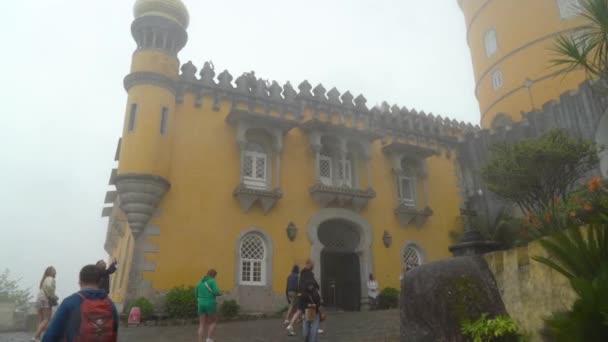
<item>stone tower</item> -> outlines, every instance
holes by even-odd
[[[176,85],[180,64],[177,55],[187,42],[187,29],[189,21],[188,11],[180,0],[137,0],[134,6],[134,19],[131,30],[137,46],[132,58],[131,72],[124,78],[124,84],[128,97],[120,149],[118,171],[115,182],[119,197],[120,207],[125,213],[135,241],[128,287],[128,297],[145,294],[146,287],[142,277],[145,266],[144,254],[146,246],[143,236],[150,220],[171,184],[169,178],[170,150],[173,134],[171,127],[176,101]]]

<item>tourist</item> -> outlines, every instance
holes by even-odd
[[[296,301],[300,301],[301,297],[305,290],[307,283],[313,283],[317,291],[319,291],[320,287],[315,279],[313,271],[314,267],[314,262],[310,259],[308,259],[305,264],[304,268],[301,270],[299,280],[298,291]],[[290,323],[287,327],[288,335],[291,336],[295,336],[295,332],[293,328],[293,324],[302,316],[303,312],[299,309],[293,316]],[[319,333],[323,333],[323,330],[319,329]]]
[[[378,293],[378,284],[374,276],[370,272],[367,285],[368,287],[368,295],[370,303],[370,309],[374,311],[377,307],[378,301],[377,303]]]
[[[289,305],[286,318],[284,324],[288,325],[291,321],[291,319],[298,309],[297,296],[298,289],[299,271],[299,265],[294,265],[291,272],[287,278],[286,289],[286,293],[287,301]]]
[[[54,267],[50,266],[45,269],[39,285],[39,290],[37,294],[35,306],[37,310],[38,322],[38,326],[32,341],[40,341],[40,337],[42,333],[48,326],[51,316],[53,306],[56,306],[58,299],[55,292],[56,287],[56,283],[55,279],[56,275],[56,271]]]
[[[321,319],[321,299],[318,290],[318,285],[315,280],[307,282],[304,290],[299,299],[299,308],[301,312],[303,312],[304,317],[303,328],[303,336],[305,342],[317,342],[317,338],[319,330],[319,326]]]
[[[96,264],[96,266],[100,269],[101,273],[101,276],[99,285],[99,289],[101,289],[109,293],[110,283],[109,276],[114,273],[117,269],[117,262],[115,258],[110,265],[110,266],[106,268],[106,264],[104,260],[99,260]]]
[[[217,309],[216,297],[221,295],[215,280],[217,273],[214,269],[210,269],[207,273],[198,283],[195,289],[195,293],[197,300],[197,312],[199,316],[199,321],[198,338],[199,342],[204,342],[204,333],[206,323],[209,325],[207,337],[205,341],[208,342],[213,342],[212,338],[215,332],[217,319],[216,313]]]
[[[116,342],[119,322],[117,311],[113,303],[108,297],[107,292],[98,288],[101,273],[99,268],[95,265],[87,265],[82,268],[79,275],[79,281],[80,291],[68,297],[61,303],[44,336],[42,342],[52,342],[63,341],[67,342],[78,341]]]

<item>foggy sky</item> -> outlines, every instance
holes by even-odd
[[[33,288],[34,295],[44,268],[53,264],[58,270],[57,283],[59,296],[63,298],[77,289],[78,271],[83,265],[107,257],[103,249],[108,218],[100,217],[117,141],[121,133],[126,97],[121,81],[128,72],[135,44],[130,35],[133,0],[23,0],[4,1],[0,30],[2,34],[0,60],[2,83],[0,87],[2,130],[0,134],[0,173],[4,185],[0,195],[1,236],[0,241],[0,269],[9,268],[14,277],[21,277],[24,286]],[[382,101],[478,124],[479,111],[474,95],[474,83],[469,51],[465,39],[464,20],[455,0],[319,0],[297,1],[271,0],[184,0],[190,11],[189,43],[179,56],[182,63],[191,60],[200,68],[205,61],[212,60],[218,73],[227,68],[235,77],[243,72],[255,70],[258,77],[297,85],[306,78],[313,86],[321,82],[328,90],[335,86],[341,92],[363,93],[371,106]]]

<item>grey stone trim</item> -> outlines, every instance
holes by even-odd
[[[112,213],[113,209],[113,207],[104,207],[102,210],[101,218],[102,217],[110,217]]]
[[[433,215],[433,210],[428,206],[423,209],[419,209],[403,205],[399,205],[394,211],[395,215],[398,217],[399,221],[403,226],[407,226],[413,223],[415,224],[417,228],[421,228],[426,222],[429,217]]]
[[[168,77],[163,75],[151,72],[135,72],[126,76],[124,80],[124,86],[126,91],[128,91],[133,87],[139,85],[153,85],[161,87],[167,89],[175,95],[176,93],[176,85],[175,81]]]
[[[403,259],[403,256],[405,252],[408,247],[414,247],[418,252],[420,259],[421,264],[424,264],[427,259],[426,253],[424,248],[423,248],[421,243],[415,240],[406,240],[402,245],[401,249],[400,250],[400,259],[402,267],[405,267],[405,263]]]
[[[288,113],[294,116],[296,120],[302,121],[305,108],[313,111],[313,119],[317,119],[320,112],[337,114],[341,122],[336,125],[328,124],[327,128],[345,129],[345,119],[349,117],[351,122],[357,123],[358,129],[350,129],[356,133],[377,138],[382,134],[403,131],[427,135],[448,142],[455,142],[456,131],[476,131],[478,127],[433,115],[395,106],[391,107],[367,109],[365,96],[360,95],[354,98],[348,90],[340,97],[336,88],[325,94],[325,87],[318,85],[312,94],[313,87],[306,80],[300,84],[298,93],[289,82],[284,85],[282,91],[276,80],[269,84],[257,78],[253,72],[244,74],[236,79],[236,86],[232,84],[233,77],[226,69],[215,79],[215,70],[206,62],[199,79],[196,74],[197,68],[190,61],[182,66],[182,73],[179,78],[177,100],[180,102],[186,92],[194,93],[200,100],[205,96],[212,97],[215,104],[221,99],[229,100],[234,108],[246,105],[250,112],[254,108],[261,107],[265,113],[275,110],[284,115]],[[315,123],[303,124],[304,128]]]
[[[250,227],[241,231],[238,235],[235,241],[234,260],[235,260],[234,277],[234,288],[245,287],[263,287],[272,290],[273,276],[274,245],[271,236],[267,234],[265,230],[257,227]],[[240,256],[240,247],[242,239],[249,234],[255,234],[261,237],[265,245],[265,274],[264,285],[259,286],[247,285],[241,285],[240,280],[241,265]]]
[[[142,174],[128,173],[126,174],[121,174],[116,177],[116,185],[120,198],[120,207],[125,213],[132,231],[135,236],[141,235],[164,195],[170,189],[170,183],[161,176],[149,174]]]
[[[147,226],[145,229],[145,234],[148,236],[159,236],[160,234],[160,227],[156,226]]]
[[[116,199],[118,194],[117,191],[107,191],[106,194],[104,201],[105,204],[112,203],[114,203]]]
[[[344,207],[348,207],[358,212],[367,206],[369,200],[375,198],[376,194],[374,190],[370,188],[363,190],[356,189],[343,186],[340,187],[336,186],[328,186],[321,183],[315,183],[309,190],[314,200],[322,207],[327,207],[331,205],[336,205]]]
[[[161,16],[156,16],[146,15],[135,19],[131,26],[132,35],[137,44],[138,50],[143,49],[160,49],[172,56],[176,56],[179,51],[186,45],[188,38],[187,31],[181,25],[174,21]]]
[[[108,185],[115,185],[115,181],[118,173],[118,170],[115,168],[114,167],[111,171],[111,174],[108,183]]]
[[[119,138],[117,145],[116,152],[115,151],[115,156],[114,160],[117,161],[119,161],[120,157],[120,153],[122,141],[122,138]]]
[[[144,262],[141,269],[143,271],[155,271],[156,267],[156,266],[155,262]]]
[[[275,189],[271,191],[247,188],[245,184],[239,183],[233,193],[233,195],[239,202],[242,209],[247,213],[253,205],[257,202],[259,203],[266,214],[272,209],[278,200],[282,198],[283,195],[280,189]]]
[[[383,152],[390,154],[400,154],[404,156],[408,156],[417,159],[425,159],[435,155],[440,155],[439,145],[434,145],[428,146],[422,145],[422,143],[418,141],[413,141],[412,143],[408,143],[402,142],[394,141],[387,144],[383,145]]]
[[[321,253],[324,247],[320,241],[318,235],[318,228],[324,222],[334,219],[339,219],[347,221],[353,224],[358,230],[361,236],[359,243],[354,252],[359,256],[360,265],[361,297],[361,303],[365,305],[367,302],[367,290],[366,286],[368,274],[373,273],[373,264],[371,248],[373,240],[373,234],[372,227],[366,219],[352,211],[340,208],[325,208],[318,211],[308,220],[307,229],[308,238],[311,243],[311,253],[310,258],[315,264],[316,275],[321,283],[321,278],[322,272]]]

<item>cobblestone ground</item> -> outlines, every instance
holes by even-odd
[[[319,337],[319,341],[335,342],[386,342],[399,341],[399,312],[394,310],[352,313],[330,313],[327,321],[322,324],[325,333]],[[301,341],[301,329],[298,329],[298,337],[287,337],[281,320],[270,320],[248,321],[242,322],[220,323],[217,328],[217,333],[214,340],[218,342],[235,342],[239,341],[256,342],[284,342]],[[196,342],[196,326],[181,326],[177,327],[155,327],[121,328],[119,335],[119,342],[163,342],[167,341],[174,342]],[[22,334],[0,334],[0,342],[28,342],[32,335]]]

